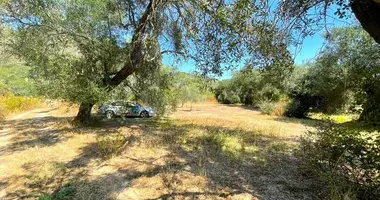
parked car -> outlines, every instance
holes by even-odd
[[[107,103],[100,106],[98,113],[100,115],[104,115],[106,118],[110,119],[116,116],[132,116],[146,118],[148,117],[152,117],[156,115],[155,111],[152,108],[148,107],[140,106],[142,105],[132,102],[127,102],[117,101],[115,102]]]

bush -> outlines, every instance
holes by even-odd
[[[56,193],[53,195],[53,199],[58,200],[69,200],[74,199],[76,191],[76,188],[73,186],[69,184],[67,185],[66,185],[62,188]]]
[[[261,102],[260,104],[259,102],[259,106],[258,104],[260,111],[264,114],[271,115],[275,109],[276,107],[276,103],[270,102]]]
[[[77,191],[75,185],[69,183],[65,185],[57,191],[51,195],[47,194],[45,194],[39,197],[38,200],[68,200],[75,199],[75,195]]]
[[[16,96],[10,93],[6,93],[1,95],[0,96],[0,120],[5,118],[7,116],[6,115],[19,112],[30,110],[41,106],[41,102],[38,98],[28,97]]]
[[[283,116],[287,109],[289,103],[288,102],[288,101],[270,102],[265,102],[265,101],[258,104],[259,110],[264,114],[278,116]]]
[[[380,199],[380,137],[378,131],[365,131],[355,128],[329,123],[328,124],[320,125],[315,132],[310,132],[307,137],[303,139],[302,146],[302,150],[301,154],[308,169],[317,174],[322,180],[326,182],[330,190],[330,195],[344,197],[341,195],[352,194],[353,191],[357,199]]]
[[[240,99],[238,95],[237,94],[233,94],[230,98],[230,102],[233,104],[240,103]]]
[[[276,103],[274,108],[271,114],[277,116],[282,116],[286,113],[289,102],[287,101],[280,101]]]
[[[222,103],[225,104],[232,104],[241,103],[240,101],[240,97],[235,93],[230,91],[226,91],[224,90],[217,96],[217,100]]]
[[[309,106],[305,104],[298,100],[292,100],[288,105],[287,109],[285,113],[286,116],[291,117],[302,118],[306,117],[307,114],[309,110]]]
[[[128,139],[125,137],[120,133],[116,134],[110,135],[100,136],[97,139],[97,149],[102,156],[106,157],[115,156],[122,152],[127,144],[128,144]]]

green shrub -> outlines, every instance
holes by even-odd
[[[357,199],[380,199],[380,136],[378,131],[366,131],[350,127],[328,123],[329,124],[320,125],[315,132],[311,132],[302,140],[302,150],[301,155],[307,168],[321,177],[327,184],[330,190],[330,195],[337,196],[350,194],[355,191]]]
[[[240,103],[240,99],[238,95],[237,94],[233,94],[230,98],[230,102],[233,104]]]
[[[290,117],[303,118],[307,116],[308,112],[312,109],[317,110],[321,110],[321,105],[323,108],[322,100],[320,97],[311,95],[307,93],[295,93],[293,94],[292,95],[292,99],[290,103],[288,105],[285,115]]]
[[[50,195],[43,195],[39,197],[38,200],[53,200],[53,197]]]
[[[275,109],[276,107],[276,103],[272,102],[260,102],[258,106],[260,110],[263,114],[271,115]]]
[[[223,90],[217,97],[217,99],[220,103],[227,104],[232,104],[241,103],[240,101],[240,97],[235,92]]]
[[[53,199],[58,200],[69,200],[74,199],[76,193],[76,189],[73,185],[67,184],[69,185],[66,185],[62,188],[56,193],[53,195]]]
[[[221,153],[223,153],[229,157],[233,159],[236,159],[240,157],[243,152],[244,148],[243,143],[240,137],[236,135],[231,135],[227,133],[226,133],[222,130],[213,130],[213,133],[208,134],[201,137],[199,142],[203,145],[212,145]]]
[[[117,133],[119,134],[115,134],[102,136],[97,137],[97,149],[102,156],[106,157],[115,156],[122,152],[127,144],[128,144],[128,139],[121,134],[122,133]]]
[[[65,185],[53,194],[45,194],[39,197],[38,200],[70,200],[75,199],[75,196],[77,192],[77,188],[73,184],[69,183]]]

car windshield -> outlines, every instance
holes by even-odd
[[[132,102],[127,102],[126,105],[128,107],[132,107],[137,106],[139,105]]]
[[[112,102],[111,105],[114,106],[121,106],[124,105],[120,102]]]

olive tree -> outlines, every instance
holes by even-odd
[[[274,65],[283,56],[288,56],[287,47],[292,41],[295,32],[302,32],[304,28],[298,25],[302,20],[281,17],[281,9],[279,1],[272,0],[260,1],[240,0],[230,1],[218,0],[214,1],[182,0],[64,0],[3,0],[0,4],[0,16],[1,26],[11,32],[11,37],[4,43],[10,50],[33,67],[33,76],[39,80],[39,88],[50,95],[79,103],[80,107],[76,120],[83,123],[89,118],[93,105],[100,101],[117,87],[128,85],[128,79],[132,77],[138,81],[148,80],[160,70],[163,55],[168,54],[180,60],[192,59],[203,74],[222,74],[225,69],[229,69],[242,62],[247,61],[263,68]]]

